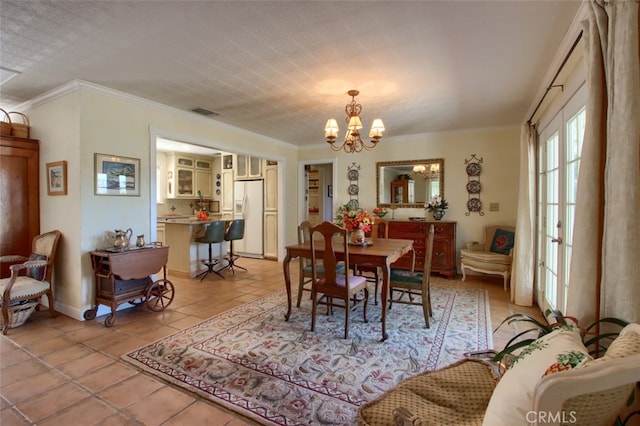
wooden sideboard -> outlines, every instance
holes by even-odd
[[[411,221],[401,221],[393,220],[389,222],[388,238],[410,239],[414,241],[414,248],[416,255],[415,270],[423,271],[427,237],[429,228],[433,223],[435,232],[434,236],[433,252],[431,269],[432,273],[438,273],[450,278],[456,277],[456,222],[440,221],[429,222]],[[393,267],[405,269],[411,269],[411,254],[407,254],[393,264]]]

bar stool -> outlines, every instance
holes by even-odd
[[[230,248],[228,256],[225,258],[229,264],[224,267],[226,268],[230,268],[235,275],[234,267],[236,267],[247,271],[247,269],[234,263],[236,262],[234,261],[240,257],[234,254],[233,243],[234,240],[239,240],[244,238],[245,220],[243,219],[235,219],[231,221],[229,226],[224,237],[225,240],[230,242]]]
[[[225,277],[219,271],[213,268],[220,262],[220,258],[216,259],[213,259],[212,252],[212,244],[221,243],[225,241],[225,221],[214,221],[209,224],[203,236],[193,240],[199,243],[209,244],[209,255],[208,260],[201,260],[207,266],[207,270],[197,275],[201,282],[210,273],[214,273],[223,278]]]

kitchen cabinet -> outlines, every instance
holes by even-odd
[[[165,224],[163,223],[157,223],[157,229],[156,240],[164,246],[166,241],[165,238]]]
[[[191,157],[180,154],[171,153],[166,155],[167,161],[167,198],[188,198],[192,199],[197,198],[199,190],[204,198],[212,198],[213,194],[213,168],[211,160]]]
[[[227,169],[222,169],[222,197],[221,210],[223,214],[227,213],[228,214],[230,213],[232,218],[234,208],[233,201],[234,179],[233,170]]]
[[[278,203],[278,175],[277,162],[273,161],[268,161],[264,169],[264,257],[268,259],[277,259],[278,255],[278,243],[277,239],[278,229],[278,215],[277,211]]]
[[[195,186],[195,171],[194,167],[195,161],[193,158],[177,154],[167,154],[167,198],[195,198],[196,191]]]
[[[13,254],[27,256],[31,254],[31,246],[33,238],[40,234],[39,207],[39,140],[10,137],[0,137],[0,144],[0,206],[0,217],[2,217],[2,226],[0,226],[0,255],[6,255]],[[4,278],[10,275],[8,262],[3,262],[0,276]]]
[[[196,197],[200,191],[203,197],[204,198],[209,199],[213,197],[213,162],[209,160],[195,158],[195,181]]]
[[[451,278],[456,277],[456,249],[455,245],[456,237],[456,222],[440,221],[431,222],[409,221],[402,221],[390,220],[388,238],[409,239],[414,241],[414,249],[416,254],[415,261],[415,270],[422,271],[424,267],[424,259],[426,251],[426,243],[429,227],[434,224],[434,239],[431,272],[441,274]],[[411,269],[411,253],[404,256],[391,266],[395,268],[406,269]]]
[[[263,178],[263,158],[241,154],[237,154],[235,160],[235,179],[237,180],[258,179]]]

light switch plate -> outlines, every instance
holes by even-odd
[[[489,206],[489,211],[495,212],[499,211],[499,203],[490,203]]]

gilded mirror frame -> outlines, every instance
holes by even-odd
[[[424,181],[428,180],[420,175],[413,172],[413,167],[417,165],[431,166],[432,165],[438,165],[439,169],[439,173],[437,179],[439,190],[439,194],[431,194],[430,198],[436,195],[440,195],[444,199],[444,159],[439,158],[435,159],[428,159],[376,162],[376,202],[378,207],[399,208],[423,208],[428,199],[423,200],[419,198],[415,199],[415,202],[400,202],[392,203],[391,188],[391,179],[386,179],[387,174],[383,168],[387,167],[392,170],[400,172],[406,167],[406,172],[401,174],[412,176],[415,181],[419,179]],[[386,193],[387,189],[389,191],[388,198]],[[383,188],[384,194],[380,193]],[[425,198],[427,197],[425,190]]]

